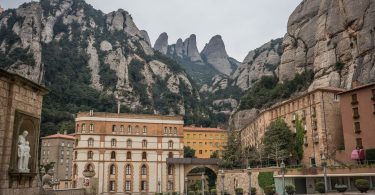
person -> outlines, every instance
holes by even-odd
[[[18,151],[17,149],[18,157],[18,168],[19,172],[24,172],[24,154],[25,148],[26,138],[28,134],[28,131],[23,131],[23,132],[18,138]]]

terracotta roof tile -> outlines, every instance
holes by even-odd
[[[62,134],[57,133],[59,134],[55,134],[44,137],[41,138],[44,139],[51,139],[55,138],[70,139],[74,139],[76,138],[70,135]]]

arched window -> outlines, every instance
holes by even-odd
[[[174,169],[173,165],[168,165],[168,175],[173,175],[173,171]]]
[[[146,152],[142,152],[142,159],[145,160],[147,159],[147,153]]]
[[[112,131],[113,133],[116,132],[116,125],[112,125]]]
[[[84,133],[86,130],[86,124],[84,122],[82,125],[81,131]]]
[[[168,158],[173,158],[173,153],[171,152],[168,153]]]
[[[172,134],[172,127],[169,127],[169,134]]]
[[[77,124],[76,129],[77,134],[79,131],[79,124]]]
[[[111,154],[111,159],[116,159],[116,155],[115,151],[112,151]]]
[[[147,127],[145,125],[143,128],[143,133],[146,134],[147,132]]]
[[[88,151],[87,158],[92,160],[93,158],[93,151]]]
[[[132,140],[128,139],[127,142],[127,147],[130,148],[132,147]]]
[[[131,175],[132,169],[131,171],[131,166],[129,163],[127,166],[126,164],[125,171],[126,176],[127,175]]]
[[[132,132],[132,126],[130,124],[128,127],[128,134],[131,134]]]
[[[132,156],[130,151],[128,151],[126,157],[127,160],[131,160]]]
[[[141,170],[141,175],[147,175],[147,169],[146,165],[142,165]]]
[[[90,124],[90,132],[91,134],[94,130],[94,124]]]
[[[124,126],[122,124],[120,127],[120,132],[124,132]]]
[[[116,187],[115,181],[109,181],[109,191],[115,191],[115,187],[116,189],[115,185]]]
[[[139,131],[139,126],[137,125],[136,124],[135,129],[135,130],[138,135]]]
[[[114,147],[115,147],[117,142],[116,139],[112,139],[111,142],[111,146]]]
[[[168,128],[166,127],[164,127],[164,134],[168,134]]]
[[[171,148],[173,148],[173,141],[171,139],[168,143],[168,147]]]
[[[94,145],[94,139],[93,138],[89,138],[88,141],[88,147],[93,147]]]
[[[143,140],[142,143],[142,147],[145,148],[147,147],[147,140]]]
[[[110,167],[110,175],[115,175],[116,173],[116,168],[114,164],[113,163]]]

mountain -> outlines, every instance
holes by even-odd
[[[147,32],[139,30],[134,23],[130,14],[122,9],[105,14],[81,0],[42,0],[38,2],[25,3],[16,9],[6,10],[0,17],[0,68],[17,73],[40,84],[44,84],[50,89],[50,93],[44,99],[42,128],[43,132],[69,129],[74,130],[74,112],[91,110],[116,112],[117,104],[121,104],[121,110],[127,112],[165,114],[179,114],[184,115],[186,124],[196,123],[197,124],[212,125],[208,119],[210,112],[203,104],[198,89],[193,81],[177,62],[160,53],[165,51],[165,43],[161,38],[159,52],[152,49]]]

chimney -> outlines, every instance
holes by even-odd
[[[94,114],[93,110],[90,110],[90,114],[88,115],[93,116]]]

